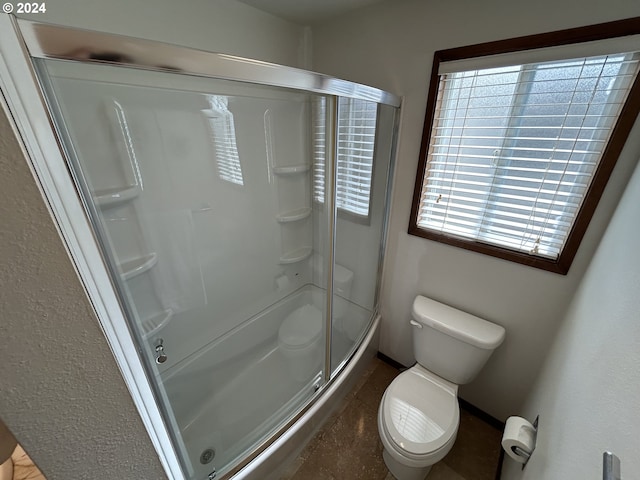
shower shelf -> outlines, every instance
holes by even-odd
[[[165,326],[169,323],[173,316],[173,312],[171,309],[167,309],[153,316],[147,318],[141,321],[141,325],[143,330],[143,336],[147,338],[156,333]]]
[[[93,197],[96,204],[103,208],[110,208],[132,200],[138,197],[142,189],[137,185],[121,188],[113,188],[95,191]]]
[[[290,264],[299,262],[306,259],[310,257],[313,251],[313,247],[309,246],[307,246],[288,252],[280,257],[279,264]]]
[[[277,167],[273,167],[273,172],[274,174],[283,176],[288,175],[293,175],[305,173],[310,170],[310,164],[302,164],[298,165],[286,166]]]
[[[285,223],[298,221],[307,218],[311,215],[312,209],[309,207],[305,207],[278,215],[276,216],[278,223]]]
[[[142,257],[127,261],[118,265],[121,272],[121,275],[124,280],[128,280],[149,270],[157,264],[157,254],[154,252]]]

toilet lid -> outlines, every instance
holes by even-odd
[[[279,338],[281,342],[290,347],[304,347],[316,340],[322,330],[323,322],[323,316],[321,310],[310,304],[306,304],[296,309],[285,318],[280,327],[279,332]]]
[[[428,378],[417,374],[412,370],[408,370],[396,378],[387,389],[383,403],[385,427],[390,437],[399,448],[414,455],[422,455],[434,452],[446,444],[457,431],[459,419],[459,409],[456,394]]]

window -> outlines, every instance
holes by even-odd
[[[243,185],[244,181],[236,143],[236,134],[234,120],[232,112],[228,108],[228,98],[225,96],[213,95],[209,95],[208,100],[210,104],[210,109],[202,111],[208,121],[212,143],[215,149],[215,155],[219,178],[228,182],[239,185]]]
[[[549,34],[445,51],[436,53],[409,233],[552,271],[566,273],[614,164],[640,107],[637,76],[639,67],[638,36],[633,36],[575,44],[569,41],[577,32],[583,35],[594,26],[556,33],[556,38],[565,38],[563,46],[550,48],[532,48],[548,41]],[[640,22],[634,23],[640,34]]]
[[[336,193],[336,203],[339,210],[353,214],[361,218],[368,218],[370,202],[377,112],[377,103],[341,97],[338,106]],[[324,192],[326,144],[325,128],[326,120],[326,98],[318,97],[313,102],[313,170],[314,198],[316,202],[324,203]]]

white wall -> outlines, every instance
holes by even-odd
[[[31,20],[70,26],[155,40],[211,51],[242,56],[298,67],[304,65],[307,57],[304,28],[234,0],[191,0],[187,2],[167,0],[81,0],[57,0],[47,3],[47,12],[43,14],[20,15]]]
[[[532,419],[541,414],[536,450],[524,471],[511,460],[505,460],[502,478],[511,480],[520,479],[543,480],[548,479],[599,478],[602,467],[602,452],[609,450],[620,456],[622,479],[637,478],[640,467],[640,457],[637,450],[640,421],[638,410],[640,403],[640,325],[638,313],[640,309],[640,254],[637,240],[640,234],[640,218],[637,213],[640,202],[640,166],[633,175],[607,230],[566,314],[530,396],[520,414]]]
[[[461,397],[500,419],[505,419],[523,403],[573,294],[590,260],[640,152],[638,127],[631,135],[631,143],[621,157],[569,274],[561,276],[407,235],[407,229],[421,137],[433,51],[477,43],[603,22],[640,15],[640,4],[634,0],[621,0],[591,4],[587,9],[580,0],[526,2],[509,0],[428,2],[417,0],[392,0],[313,26],[315,70],[382,88],[404,96],[391,220],[382,295],[381,351],[406,365],[413,363],[409,324],[411,302],[416,294],[423,294],[496,322],[507,329],[506,340],[476,380],[461,389]]]

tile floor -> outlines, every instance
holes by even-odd
[[[382,445],[377,433],[377,409],[385,389],[399,371],[376,357],[359,382],[347,396],[342,407],[323,427],[281,478],[285,480],[393,480],[382,459]],[[500,452],[501,431],[465,410],[461,408],[461,420],[457,440],[452,450],[443,460],[432,467],[426,480],[495,480]]]

